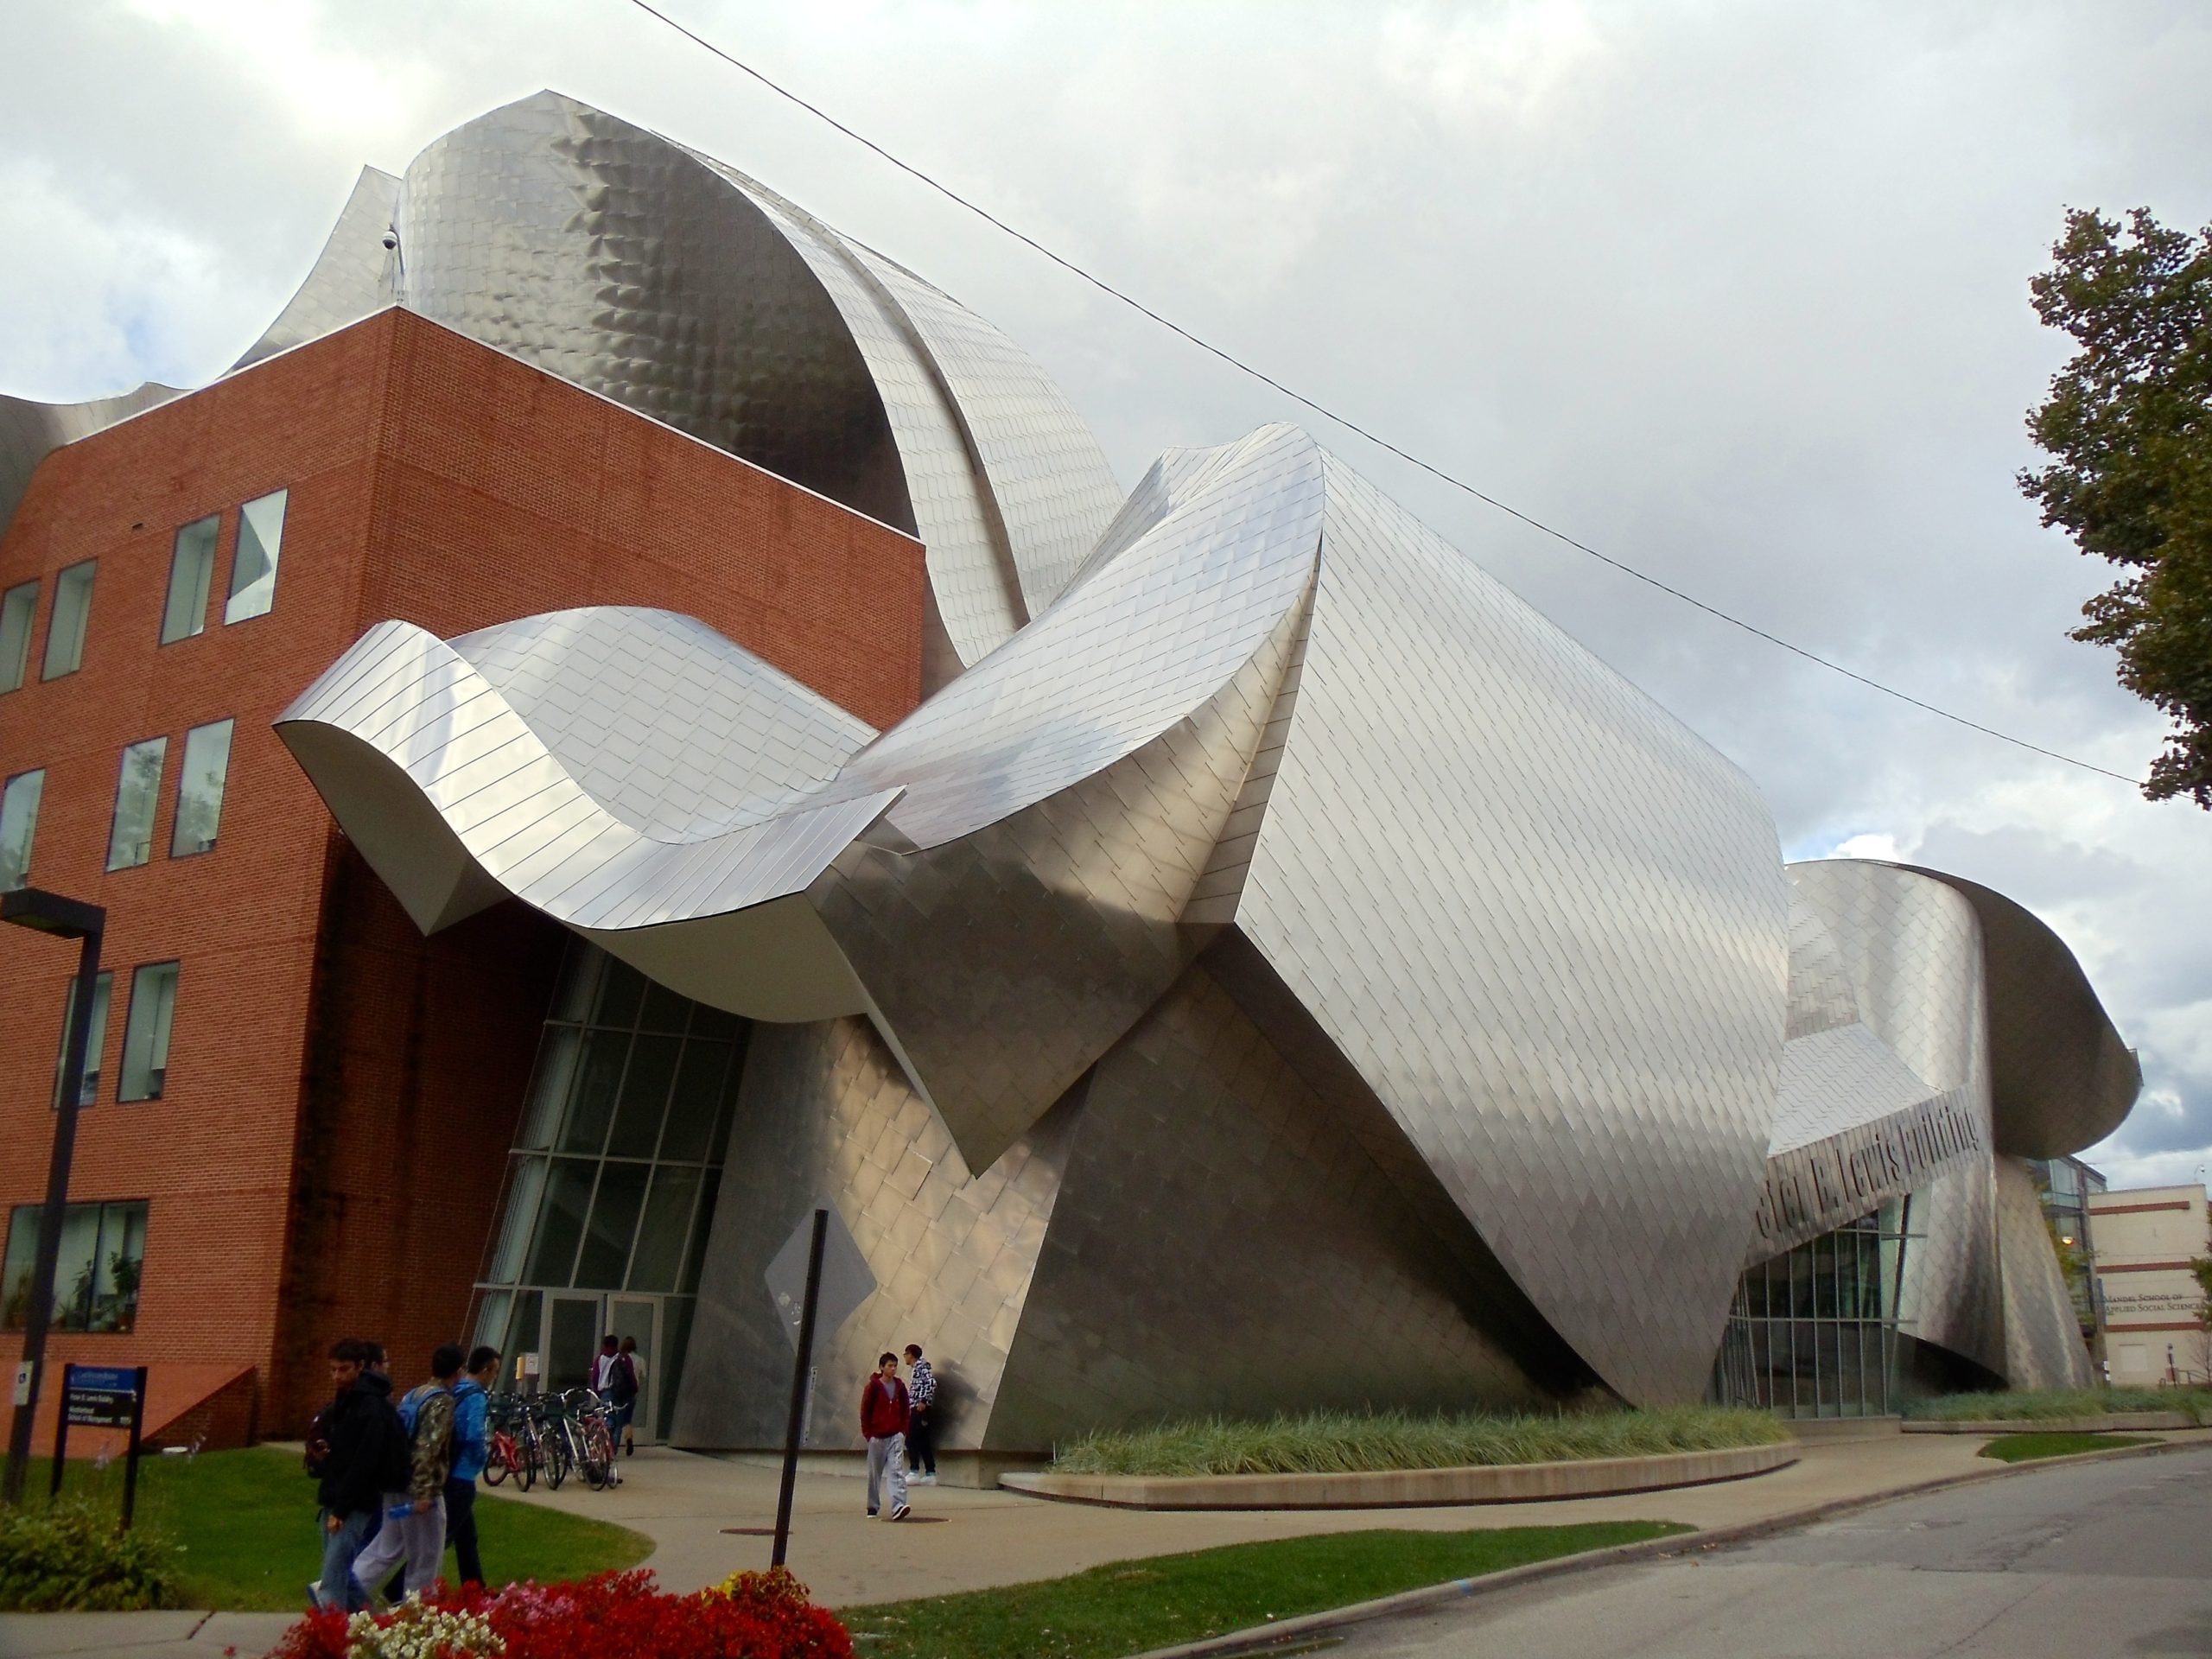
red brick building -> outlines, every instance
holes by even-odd
[[[565,936],[549,922],[505,904],[425,940],[348,844],[270,728],[273,718],[369,626],[395,617],[445,636],[572,605],[637,604],[688,613],[880,728],[918,701],[925,601],[923,546],[913,538],[407,311],[391,308],[54,452],[39,466],[0,545],[0,761],[16,842],[32,803],[24,880],[106,906],[111,987],[71,1188],[73,1250],[95,1270],[49,1347],[52,1360],[151,1366],[150,1428],[226,1441],[296,1430],[321,1389],[321,1351],[336,1334],[374,1334],[405,1357],[460,1335]],[[11,1212],[10,1279],[44,1188],[56,1062],[73,951],[22,930],[0,928],[0,1205]],[[194,770],[187,823],[176,818],[188,758]],[[136,750],[138,782],[119,791],[126,747]],[[217,779],[221,721],[232,721],[226,773]],[[41,1444],[59,1390],[45,1389]]]

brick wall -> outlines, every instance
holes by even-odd
[[[395,615],[448,635],[540,611],[588,603],[645,603],[689,612],[880,727],[918,699],[923,572],[918,543],[411,315],[390,311],[56,453],[41,464],[0,546],[0,588],[37,575],[43,582],[29,683],[0,697],[0,775],[48,769],[31,880],[110,908],[107,961],[116,970],[99,1104],[82,1118],[73,1198],[151,1200],[138,1322],[130,1335],[57,1335],[56,1360],[257,1366],[263,1432],[290,1432],[321,1385],[319,1351],[338,1333],[382,1337],[406,1376],[462,1317],[559,950],[556,929],[505,905],[425,942],[349,849],[270,727],[274,716],[369,624]],[[18,929],[0,929],[0,1204],[40,1196],[53,1122],[48,1106],[71,950]],[[182,962],[165,1098],[114,1103],[131,966],[174,958]],[[219,846],[199,857],[167,857],[184,731],[226,715],[238,720]],[[280,487],[289,492],[275,609],[232,627],[220,621],[241,502]],[[103,869],[121,747],[156,734],[171,740],[150,863],[110,874]],[[214,512],[224,514],[207,632],[166,647],[157,644],[175,529]],[[86,556],[99,560],[82,670],[50,683],[36,678],[55,571]]]

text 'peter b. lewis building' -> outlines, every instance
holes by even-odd
[[[1298,429],[1167,452],[1126,493],[1061,393],[1008,339],[931,285],[717,160],[548,92],[457,128],[396,176],[365,172],[304,287],[237,368],[209,387],[69,407],[1,404],[0,876],[97,898],[118,920],[72,1216],[90,1277],[64,1284],[63,1352],[153,1363],[156,1411],[241,1435],[296,1429],[331,1336],[479,1337],[574,1382],[604,1330],[638,1335],[648,1363],[641,1432],[701,1449],[777,1443],[792,1352],[777,1292],[796,1231],[826,1205],[844,1316],[820,1338],[819,1376],[859,1380],[882,1351],[918,1342],[938,1364],[949,1452],[1030,1454],[1084,1428],[1272,1405],[1433,1407],[1740,1399],[1806,1415],[1879,1413],[1931,1389],[2088,1382],[2088,1358],[2031,1169],[2107,1135],[2133,1103],[2139,1074],[2065,944],[2005,896],[1941,872],[1859,860],[1785,865],[1758,790],[1721,755]],[[4,1198],[34,1203],[69,963],[0,939],[10,1075]],[[855,1443],[842,1384],[817,1389],[810,1443]],[[7,1247],[10,1310],[29,1271],[18,1208]]]

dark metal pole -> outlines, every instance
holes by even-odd
[[[782,1567],[785,1562],[798,1462],[828,1222],[828,1210],[817,1207],[814,1215],[787,1424],[771,1566]]]
[[[48,1334],[52,1315],[53,1284],[57,1267],[99,966],[105,917],[96,906],[82,906],[95,920],[80,934],[80,962],[65,1047],[59,1101],[47,1186],[32,1277],[22,1356],[30,1369],[26,1400],[16,1408],[0,1501],[13,1506],[22,1501],[31,1453],[33,1426],[41,1389]]]
[[[148,1367],[135,1367],[134,1395],[130,1427],[121,1516],[121,1529],[128,1531],[132,1524],[142,1446],[143,1426],[147,1391]]]

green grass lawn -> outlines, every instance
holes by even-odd
[[[297,1452],[255,1447],[183,1458],[146,1457],[141,1463],[136,1524],[155,1529],[181,1548],[179,1567],[186,1606],[221,1611],[303,1611],[306,1583],[321,1570],[313,1483],[302,1472]],[[651,1540],[626,1528],[507,1500],[480,1488],[476,1508],[485,1569],[502,1580],[561,1580],[637,1565],[652,1550]],[[91,1497],[119,1514],[123,1468],[119,1459],[103,1471],[73,1460],[65,1476],[64,1499]],[[51,1463],[35,1459],[27,1491],[42,1503]],[[443,1568],[448,1580],[455,1575],[450,1551]]]
[[[1979,1456],[2013,1463],[2158,1443],[2156,1437],[2094,1433],[2006,1433],[1982,1448]]]
[[[1904,1415],[1922,1421],[2027,1421],[2100,1416],[2113,1413],[2147,1411],[2183,1412],[2201,1426],[2212,1424],[2212,1390],[2200,1388],[2126,1389],[2098,1387],[2087,1389],[1997,1391],[1942,1395],[1906,1402]]]
[[[1109,1659],[1566,1554],[1691,1530],[1673,1522],[1628,1522],[1454,1532],[1372,1530],[1250,1543],[1103,1566],[1074,1575],[1036,1583],[839,1611],[862,1655],[901,1659]]]

